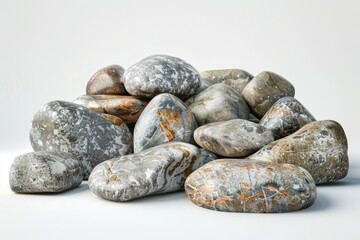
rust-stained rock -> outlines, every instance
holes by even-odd
[[[305,168],[313,177],[317,184],[329,182],[341,179],[347,175],[349,166],[348,153],[348,146],[346,136],[344,131],[340,124],[334,121],[328,120],[323,120],[309,123],[296,132],[291,135],[271,143],[267,145],[257,152],[249,157],[249,159],[278,163],[291,163]]]
[[[125,122],[120,118],[116,116],[108,114],[102,113],[100,113],[100,117],[101,116],[109,121],[114,124],[124,128],[127,126]]]
[[[309,207],[314,203],[317,193],[314,181],[309,173],[304,168],[289,164],[281,164],[260,162],[235,159],[223,159],[210,162],[192,173],[187,179],[185,185],[186,194],[190,200],[199,206],[213,210],[231,212],[260,213],[276,213],[296,211]]]

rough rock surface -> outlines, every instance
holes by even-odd
[[[124,76],[124,82],[126,90],[133,96],[151,98],[161,93],[169,93],[174,95],[183,100],[185,100],[195,93],[196,93],[201,84],[200,75],[195,68],[181,59],[175,57],[164,55],[154,55],[144,59],[127,69]]]
[[[295,132],[308,123],[316,120],[313,116],[299,101],[292,97],[285,97],[278,100],[268,111],[261,120],[259,124],[273,131],[276,139],[282,138],[287,136]]]
[[[202,125],[213,122],[219,122],[239,118],[244,119],[248,119],[250,111],[246,103],[242,97],[234,90],[230,87],[226,85],[222,84],[214,84],[203,91],[192,97],[187,100],[186,103],[194,115],[199,125]]]
[[[84,171],[84,178],[86,179],[94,167],[101,162],[119,156],[132,153],[132,136],[129,130],[126,126],[118,126],[113,124],[96,113],[91,111],[84,107],[73,103],[61,101],[52,101],[45,105],[39,110],[35,114],[32,121],[32,127],[30,133],[30,139],[32,147],[36,151],[56,151],[73,153],[76,158],[82,162]]]
[[[276,73],[265,71],[259,74],[248,83],[242,92],[242,96],[248,104],[250,108],[252,113],[258,118],[262,118],[265,114],[276,101],[283,97],[289,96],[294,97],[295,93],[294,86],[288,81]]]
[[[255,123],[241,119],[227,120],[229,121],[210,123],[202,126],[196,129],[194,133],[194,138],[197,144],[206,149],[222,156],[231,157],[244,157],[248,156],[274,140],[273,133],[269,130]]]
[[[275,213],[297,211],[308,207],[312,205],[316,198],[316,187],[314,181],[309,173],[301,167],[289,164],[283,164],[269,163],[232,159],[222,159],[210,162],[192,173],[187,179],[185,185],[185,190],[189,199],[197,205],[208,209],[229,212],[264,213]]]
[[[97,195],[105,199],[115,201],[127,201],[149,195],[158,194],[177,191],[183,189],[185,180],[189,174],[202,165],[204,156],[199,148],[190,144],[178,142],[171,142],[148,149],[141,152],[112,159],[99,164],[93,171],[90,176],[88,181],[90,189]]]
[[[347,155],[348,146],[346,136],[344,131],[340,124],[334,121],[327,120],[309,123],[296,132],[289,136],[273,142],[267,145],[257,152],[249,157],[249,159],[280,163],[291,163],[305,168],[312,176],[317,184],[329,182],[343,178],[347,175],[349,166],[348,153]]]
[[[24,154],[15,158],[11,166],[9,180],[12,191],[19,193],[53,193],[62,192],[76,187],[82,183],[83,175],[82,164],[69,153],[59,152],[33,152],[31,153]]]

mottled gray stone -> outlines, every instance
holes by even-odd
[[[200,153],[201,151],[203,161],[202,165],[206,165],[205,164],[214,160],[218,158],[215,154],[211,152],[206,149],[202,148],[200,148]]]
[[[99,164],[90,175],[88,183],[91,190],[97,195],[108,200],[123,202],[149,195],[158,194],[177,191],[183,189],[185,180],[189,174],[202,165],[204,161],[203,157],[207,155],[202,152],[199,148],[190,144],[178,142],[171,142],[148,149],[141,152],[112,159]]]
[[[168,142],[176,141],[183,142],[193,142],[193,133],[197,126],[194,116],[184,103],[178,98],[170,94],[165,93],[157,96],[151,100],[139,118],[135,126],[134,133],[134,152],[136,153],[149,148]]]
[[[274,140],[272,132],[257,124],[243,119],[234,119],[229,121],[210,123],[202,126],[196,129],[194,134],[194,138],[197,144],[206,149],[222,156],[231,157],[244,157],[248,156]]]
[[[185,100],[195,93],[196,93],[201,84],[200,75],[194,67],[181,59],[175,57],[163,55],[154,55],[144,59],[127,69],[124,76],[124,82],[126,90],[133,96],[151,98],[161,93],[169,93],[174,95],[183,100]]]
[[[270,163],[232,159],[222,159],[210,162],[192,173],[187,179],[185,185],[185,190],[189,199],[197,205],[212,210],[231,212],[262,213],[276,213],[296,211],[309,207],[314,203],[317,195],[315,183],[310,174],[304,169],[295,165]]]
[[[210,86],[216,83],[212,83],[209,79],[201,78],[201,84],[200,86],[195,94],[197,94],[202,91],[206,89]]]
[[[12,191],[19,193],[56,193],[65,191],[76,187],[81,184],[83,177],[83,173],[82,164],[69,153],[61,152],[45,152],[42,151],[38,152],[34,152],[21,155],[15,158],[11,166],[9,180]]]
[[[252,114],[250,112],[249,119],[248,120],[255,123],[259,123],[261,121],[259,119]]]
[[[226,85],[222,84],[214,84],[203,91],[192,97],[187,100],[186,103],[191,111],[194,115],[196,119],[198,124],[201,125],[213,122],[219,122],[238,118],[245,119],[249,119],[249,109],[246,103],[242,97],[234,90],[230,87]]]
[[[99,163],[114,157],[132,153],[132,136],[126,125],[118,126],[113,124],[109,121],[96,113],[91,111],[84,107],[73,103],[61,101],[52,101],[45,105],[39,110],[35,114],[32,121],[32,127],[30,133],[30,139],[32,147],[36,151],[54,151],[69,152],[73,154],[76,158],[82,162],[84,171],[84,179],[88,177],[92,169]]]
[[[252,113],[258,118],[262,118],[265,114],[271,107],[276,101],[283,97],[289,96],[294,97],[295,93],[294,86],[288,81],[276,73],[265,71],[259,74],[248,83],[242,92],[242,96],[248,104],[250,108]]]

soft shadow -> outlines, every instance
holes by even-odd
[[[317,212],[326,210],[330,208],[332,204],[330,198],[323,194],[318,192],[317,195],[317,197],[314,204],[308,208],[301,211],[302,212]]]
[[[52,192],[46,193],[17,193],[15,194],[24,195],[30,195],[37,196],[35,195],[42,196],[62,196],[78,194],[89,190],[88,185],[88,184],[83,182],[83,183],[79,185],[79,186],[69,190],[62,192],[56,192],[50,193]]]
[[[353,186],[360,185],[360,178],[354,177],[352,177],[348,176],[350,177],[345,177],[344,179],[337,181],[327,183],[317,184],[317,187],[324,187],[341,186],[341,187],[348,186]]]
[[[146,203],[147,204],[151,204],[154,202],[160,203],[164,202],[168,202],[175,201],[186,198],[185,192],[183,191],[177,191],[179,192],[174,192],[161,194],[155,195],[146,196],[136,199],[130,200],[132,201],[125,202],[123,203],[132,204],[142,204]]]

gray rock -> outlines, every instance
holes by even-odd
[[[124,82],[126,90],[133,96],[151,98],[161,93],[169,93],[178,97],[183,100],[185,100],[195,93],[196,93],[201,84],[200,76],[197,70],[192,66],[181,59],[175,57],[163,55],[155,55],[148,57],[135,64],[125,71]]]
[[[200,148],[200,153],[201,151],[203,161],[202,165],[206,165],[205,164],[217,159],[218,158],[215,154],[211,152],[206,149],[202,148]]]
[[[56,193],[65,191],[76,187],[81,184],[83,177],[83,173],[82,164],[69,153],[61,152],[32,152],[16,157],[11,166],[9,180],[12,191],[19,193]]]
[[[255,123],[259,123],[261,121],[259,119],[252,114],[250,112],[249,119],[248,120]]]
[[[126,125],[118,126],[113,124],[109,121],[96,113],[91,111],[84,107],[73,103],[61,101],[53,101],[45,105],[39,110],[35,114],[32,121],[32,127],[30,133],[30,139],[32,147],[36,151],[50,151],[71,152],[83,165],[85,179],[88,177],[92,169],[99,163],[114,157],[132,153],[132,136]]]

